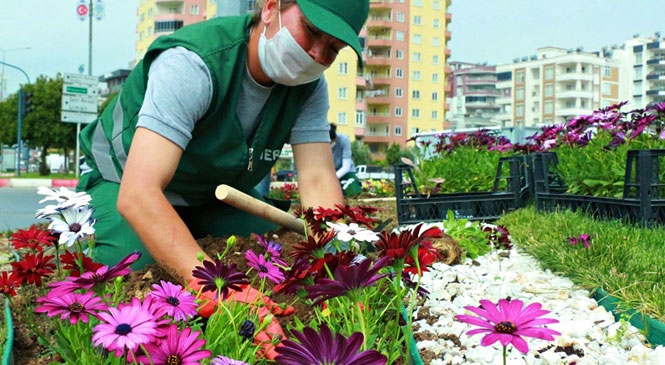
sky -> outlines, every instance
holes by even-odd
[[[596,51],[602,47],[621,43],[637,34],[650,37],[660,30],[665,37],[663,17],[665,13],[665,0],[453,0],[448,10],[453,15],[449,28],[452,34],[448,47],[452,50],[450,60],[494,64],[511,63],[513,58],[535,55],[537,48],[551,46],[566,48],[582,47],[586,51]],[[54,77],[59,73],[78,73],[81,65],[85,68],[84,73],[88,74],[89,22],[79,20],[75,10],[80,0],[0,0],[0,59],[24,69],[32,83],[40,75]],[[92,20],[92,74],[99,75],[126,67],[135,57],[136,26],[137,20],[136,11],[138,0],[104,0],[105,15],[102,20]],[[5,68],[5,74],[8,80],[7,94],[15,93],[20,85],[26,82],[25,77],[17,70]],[[30,46],[28,50],[9,50]]]

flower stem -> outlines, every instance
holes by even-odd
[[[368,336],[366,329],[365,320],[364,316],[363,311],[361,308],[361,303],[356,301],[355,306],[355,307],[360,324],[361,328],[361,332],[363,333],[363,344],[362,349],[363,351],[367,350],[367,346]]]
[[[503,365],[506,365],[507,363],[507,347],[505,346],[503,346]]]

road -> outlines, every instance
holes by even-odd
[[[5,188],[0,188],[0,231],[15,230],[19,228],[29,228],[31,224],[43,222],[35,218],[35,214],[38,209],[42,208],[46,205],[38,203],[44,196],[38,195],[36,187],[27,187],[23,188],[13,187],[7,187]]]

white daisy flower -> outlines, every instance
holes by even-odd
[[[378,240],[378,234],[366,228],[361,227],[356,223],[351,223],[347,225],[343,223],[335,223],[327,222],[325,223],[337,232],[337,239],[341,241],[348,242],[352,241],[352,240],[368,242],[373,242]]]
[[[72,208],[61,211],[59,216],[52,216],[52,221],[48,228],[52,230],[56,233],[60,233],[59,244],[71,247],[76,241],[94,233],[95,231],[93,227],[95,221],[92,217],[93,210],[89,207],[82,207],[78,208]]]
[[[37,193],[45,196],[39,203],[43,203],[49,201],[56,201],[58,208],[62,208],[79,207],[88,205],[91,200],[91,196],[85,192],[78,192],[72,191],[64,187],[57,189],[42,186],[38,188]]]

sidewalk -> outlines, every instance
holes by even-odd
[[[37,178],[28,179],[20,178],[0,178],[0,188],[7,187],[38,187],[43,186],[55,188],[64,187],[70,188],[74,188],[78,183],[78,179],[59,179]]]

